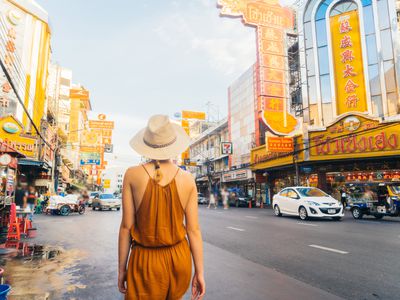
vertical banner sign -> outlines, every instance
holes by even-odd
[[[257,110],[261,113],[260,117],[272,132],[277,135],[287,135],[293,132],[296,128],[298,124],[297,120],[289,111],[286,92],[288,83],[286,78],[287,71],[285,37],[286,30],[294,29],[294,16],[292,10],[282,7],[277,0],[218,0],[218,4],[221,9],[221,15],[242,17],[245,24],[256,27],[257,33],[257,60],[258,66],[257,95]]]
[[[70,109],[69,136],[69,142],[74,143],[78,142],[79,138],[79,123],[80,103],[80,99],[72,98],[70,100]]]
[[[335,73],[337,113],[339,115],[349,112],[363,112],[367,111],[367,106],[365,90],[365,82],[363,70],[362,50],[361,47],[359,25],[359,19],[357,10],[337,15],[330,18],[330,24],[332,39],[332,45]]]
[[[185,119],[182,119],[181,124],[182,127],[186,132],[190,137],[190,132],[189,121]],[[181,154],[181,158],[183,162],[184,162],[190,159],[190,155],[189,148],[188,148]],[[182,116],[183,118],[183,113]],[[187,117],[186,115],[185,117]]]

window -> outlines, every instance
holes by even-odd
[[[297,190],[303,198],[304,197],[328,197],[328,195],[319,189],[317,188],[298,188]]]
[[[382,48],[382,56],[383,60],[388,60],[393,59],[393,48],[392,44],[391,33],[390,29],[386,29],[386,30],[381,31],[381,39],[383,43]]]
[[[322,75],[324,76],[320,76],[321,93],[321,97],[322,103],[328,103],[332,102],[331,84],[329,75]]]
[[[370,92],[372,96],[379,95],[381,94],[381,90],[379,74],[378,64],[375,64],[368,67],[369,74],[370,88]]]
[[[378,61],[378,56],[376,46],[376,41],[375,34],[374,34],[366,37],[367,56],[369,65],[374,64],[376,64]]]
[[[364,26],[365,34],[368,35],[374,33],[375,33],[374,20],[372,6],[370,5],[363,8],[364,16]]]
[[[347,12],[352,11],[357,9],[357,4],[351,1],[344,1],[346,2],[341,2],[334,6],[330,13],[330,15],[331,17],[337,15]]]
[[[304,29],[305,41],[305,45],[306,49],[312,48],[313,46],[312,35],[312,31],[311,22],[308,22],[304,24]]]
[[[318,48],[318,52],[319,68],[320,75],[329,74],[329,67],[328,50],[327,46],[323,46],[325,47]]]
[[[288,190],[286,189],[284,190],[283,190],[278,194],[283,197],[287,197]]]
[[[389,92],[395,92],[396,90],[396,79],[394,67],[393,60],[389,60],[389,61],[384,62],[384,70],[386,85],[386,91]]]
[[[317,45],[318,47],[327,45],[327,36],[326,23],[325,19],[317,21],[316,21],[315,25],[316,27]]]
[[[378,6],[377,12],[378,10],[379,27],[381,30],[384,29],[386,29],[390,27],[390,20],[388,12],[388,7],[387,0],[380,0],[382,1],[377,1],[377,8]]]
[[[310,77],[311,76],[315,75],[315,64],[314,60],[313,49],[310,49],[306,50],[306,55],[307,73]]]
[[[289,189],[287,193],[287,197],[294,199],[298,199],[300,198],[299,195],[294,191],[295,190]]]

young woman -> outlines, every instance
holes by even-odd
[[[200,228],[198,222],[197,189],[192,175],[182,170],[170,161],[181,154],[189,146],[189,138],[181,126],[171,123],[167,116],[157,115],[150,118],[147,127],[139,132],[130,143],[134,150],[151,161],[143,165],[128,169],[124,177],[122,201],[123,213],[119,236],[119,268],[118,285],[120,292],[125,294],[125,299],[154,300],[181,299],[186,292],[190,284],[192,257],[194,262],[195,271],[192,283],[192,299],[202,299],[205,293],[202,240]]]

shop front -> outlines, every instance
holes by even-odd
[[[222,180],[221,187],[226,188],[231,192],[236,194],[242,196],[249,198],[254,199],[255,195],[255,182],[252,173],[250,169],[246,168],[246,169],[233,170],[231,171],[222,173]]]
[[[353,114],[342,118],[337,122],[322,131],[309,131],[309,157],[303,168],[309,170],[309,184],[317,186],[329,192],[344,185],[344,184],[354,182],[377,182],[400,181],[400,121],[389,122],[389,121],[384,122],[358,114]]]
[[[301,167],[304,161],[304,145],[302,136],[296,136],[294,139],[296,145],[296,155],[292,152],[275,152],[269,151],[265,145],[252,149],[251,154],[251,168],[255,175],[255,179],[257,191],[264,200],[264,204],[270,205],[273,195],[278,192],[284,187],[296,185],[297,180],[296,173],[299,175],[299,182],[302,182],[302,176]]]

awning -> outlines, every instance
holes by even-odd
[[[48,169],[52,168],[46,163],[47,162],[34,160],[26,159],[19,159],[18,161],[18,165],[25,166],[30,166],[44,169]]]

